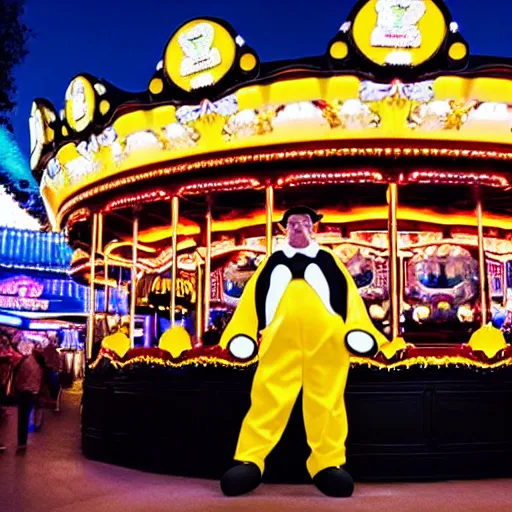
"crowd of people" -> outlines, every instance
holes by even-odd
[[[0,334],[0,435],[8,417],[6,403],[16,403],[18,412],[17,435],[17,453],[22,454],[26,451],[31,418],[33,418],[33,426],[36,431],[42,427],[44,409],[51,408],[58,413],[60,409],[60,383],[61,359],[56,344],[56,339],[48,338],[41,342],[37,342],[26,338],[17,339],[5,334]],[[6,451],[4,440],[0,438],[0,452]]]

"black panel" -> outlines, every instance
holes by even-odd
[[[512,402],[512,393],[510,389],[488,389],[486,390],[438,390],[436,394],[436,407],[434,413],[438,419],[444,419],[436,422],[436,439],[438,444],[442,446],[450,446],[468,443],[472,444],[485,443],[509,443],[512,430],[510,409]]]
[[[347,410],[349,421],[348,468],[357,480],[416,480],[512,476],[512,442],[510,438],[512,423],[512,369],[507,368],[488,374],[463,369],[431,368],[392,372],[356,368],[350,373],[346,396]],[[249,396],[253,370],[199,368],[183,370],[151,371],[136,369],[117,373],[89,372],[84,385],[83,430],[83,450],[87,457],[150,470],[195,477],[218,478],[231,465],[241,423],[250,403]],[[266,480],[300,482],[309,480],[304,464],[309,454],[302,415],[302,403],[299,397],[282,439],[267,459]]]

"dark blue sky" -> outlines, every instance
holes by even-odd
[[[16,72],[18,87],[18,108],[14,115],[15,134],[23,152],[28,155],[29,149],[28,121],[32,99],[39,96],[49,99],[58,109],[62,108],[67,85],[74,75],[84,71],[103,78],[131,92],[145,89],[162,54],[168,39],[179,25],[191,18],[202,16],[216,16],[227,20],[258,53],[262,60],[274,60],[321,54],[325,51],[327,43],[344,21],[355,0],[254,0],[250,1],[218,0],[85,0],[78,2],[70,0],[27,0],[26,23],[37,33],[30,45],[30,54]],[[448,0],[447,2],[462,33],[469,43],[473,54],[512,56],[510,25],[512,18],[512,4],[504,0],[490,0],[484,2],[473,0]]]

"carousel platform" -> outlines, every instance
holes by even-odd
[[[97,512],[129,512],[182,510],[187,512],[244,510],[248,512],[263,510],[286,512],[314,511],[319,512],[342,509],[347,512],[377,509],[384,511],[409,512],[445,511],[454,512],[504,512],[510,510],[510,496],[512,492],[512,479],[469,481],[454,481],[439,483],[362,483],[357,486],[353,498],[341,501],[322,497],[312,485],[283,485],[265,484],[248,497],[231,499],[221,496],[217,481],[192,479],[153,474],[87,460],[81,456],[78,432],[80,428],[80,397],[67,391],[64,396],[62,415],[47,415],[44,429],[31,437],[27,454],[23,457],[15,456],[13,449],[15,442],[15,410],[11,409],[8,426],[0,431],[1,438],[8,447],[8,451],[0,455],[0,493],[2,510],[21,512],[83,512],[93,510]]]
[[[512,401],[512,346],[492,361],[482,362],[483,355],[472,352],[466,347],[411,348],[400,359],[387,365],[377,360],[353,361],[345,396],[349,421],[348,457],[347,467],[358,481],[403,481],[512,476],[510,461],[512,456],[512,416],[509,405]],[[90,458],[149,470],[190,477],[217,478],[231,465],[240,426],[250,402],[249,395],[255,366],[237,367],[212,364],[215,347],[188,365],[186,359],[174,361],[158,349],[134,349],[120,361],[103,351],[85,378],[82,434],[84,454]],[[284,436],[269,457],[265,477],[268,482],[309,482],[305,467],[309,451],[306,441],[299,396]]]

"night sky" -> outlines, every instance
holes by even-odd
[[[35,36],[30,44],[30,54],[16,72],[18,88],[18,108],[14,115],[15,134],[23,152],[28,156],[29,150],[28,120],[33,97],[48,98],[59,109],[63,107],[65,91],[71,79],[80,72],[88,72],[128,91],[138,91],[146,88],[169,38],[178,26],[189,19],[202,16],[215,16],[227,20],[258,53],[262,61],[284,59],[325,53],[328,42],[345,20],[356,0],[318,0],[312,3],[301,0],[255,0],[251,1],[217,0],[84,0],[80,1],[60,0],[26,0],[26,24],[34,30]],[[491,0],[484,2],[473,0],[447,0],[448,4],[463,36],[468,40],[472,54],[512,56],[510,21],[512,17],[512,4],[503,0]]]

